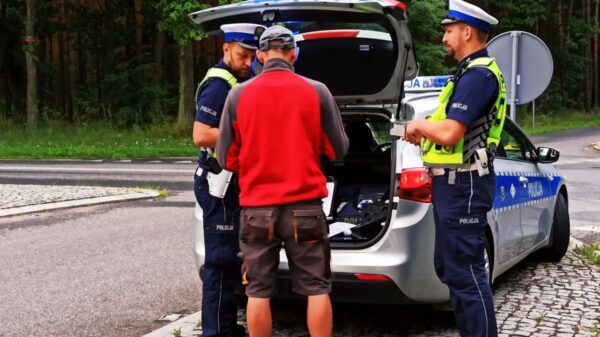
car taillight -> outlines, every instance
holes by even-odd
[[[355,274],[355,276],[358,280],[365,281],[389,281],[391,280],[388,276],[375,274]]]
[[[427,203],[431,203],[431,181],[428,170],[427,168],[414,168],[412,169],[406,169],[401,172],[399,179],[399,196],[401,199]]]

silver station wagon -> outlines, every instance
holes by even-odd
[[[297,73],[325,83],[333,94],[339,106],[350,143],[349,152],[343,160],[322,162],[322,170],[328,178],[329,197],[324,202],[324,210],[330,223],[331,265],[334,276],[332,299],[340,301],[393,304],[414,303],[443,303],[449,300],[449,290],[436,276],[433,263],[434,226],[429,173],[422,162],[419,148],[390,136],[390,128],[394,122],[424,117],[434,112],[438,102],[436,89],[446,81],[444,77],[416,78],[418,70],[412,38],[408,29],[405,4],[392,0],[342,0],[338,1],[278,0],[272,1],[248,1],[207,9],[189,15],[201,30],[209,34],[217,33],[222,23],[251,22],[266,25],[283,24],[294,32],[301,53],[294,66]],[[544,258],[557,261],[565,254],[569,239],[568,197],[564,179],[552,163],[558,160],[559,152],[550,148],[536,148],[519,127],[507,119],[494,165],[497,175],[497,191],[493,209],[488,215],[486,256],[491,283],[499,275],[534,252]],[[202,209],[195,205],[195,245],[196,267],[200,270],[204,260]],[[293,297],[286,256],[281,253],[278,296]]]

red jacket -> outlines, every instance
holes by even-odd
[[[219,137],[217,143],[218,160],[222,167],[231,171],[238,172],[240,191],[240,206],[267,206],[323,198],[327,196],[326,179],[320,168],[320,156],[330,159],[341,159],[348,150],[348,140],[345,134],[339,110],[331,94],[325,85],[298,75],[293,72],[293,67],[283,59],[271,59],[266,63],[262,73],[255,78],[232,89],[227,98],[219,128]]]

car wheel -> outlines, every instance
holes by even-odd
[[[485,262],[485,268],[488,278],[488,282],[490,286],[491,289],[492,287],[492,280],[494,261],[493,251],[492,251],[490,243],[489,238],[486,234],[485,236],[484,258]]]
[[[570,237],[570,221],[568,211],[568,206],[565,197],[561,194],[559,194],[557,200],[554,213],[549,242],[547,247],[540,250],[537,256],[542,259],[556,262],[560,261],[567,251]]]

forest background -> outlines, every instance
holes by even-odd
[[[206,38],[197,31],[187,16],[190,12],[226,3],[226,0],[50,0],[0,0],[0,148],[3,138],[39,137],[39,129],[67,129],[74,133],[98,129],[121,130],[145,130],[154,128],[156,133],[171,133],[173,138],[181,137],[185,139],[181,144],[195,153],[190,137],[194,111],[194,93],[198,82],[221,55],[220,39]],[[573,116],[574,112],[600,124],[600,62],[599,45],[600,35],[599,14],[600,0],[471,0],[501,20],[491,36],[510,30],[523,30],[539,36],[549,47],[554,59],[554,74],[549,88],[536,102],[536,111],[540,119],[551,116]],[[445,56],[445,48],[441,43],[442,31],[438,23],[446,15],[447,0],[408,0],[407,4],[409,21],[420,65],[420,75],[435,75],[449,73],[454,63]],[[0,159],[6,153],[0,151]]]

